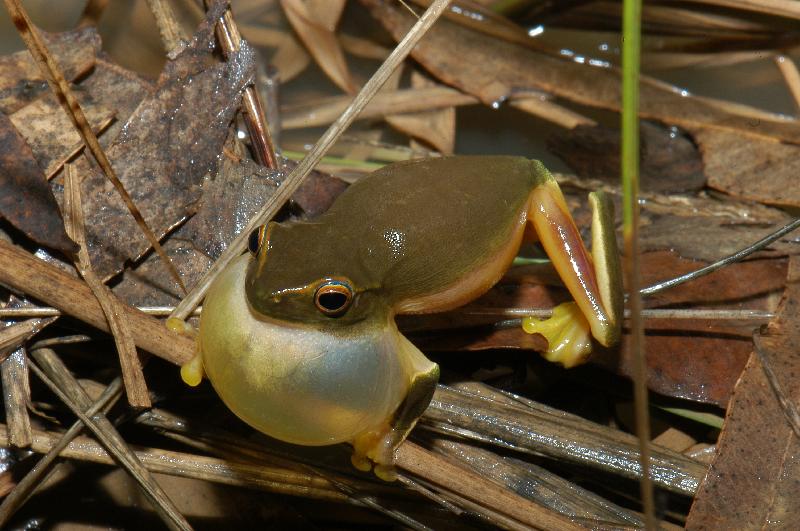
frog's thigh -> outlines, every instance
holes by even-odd
[[[621,283],[619,279],[619,259],[615,244],[613,228],[613,207],[607,197],[593,194],[590,198],[593,209],[593,256],[586,250],[574,221],[570,215],[559,187],[555,182],[545,182],[531,191],[528,207],[528,220],[534,227],[538,238],[574,299],[578,310],[570,308],[571,302],[558,308],[551,319],[544,322],[527,319],[524,324],[527,332],[543,334],[549,342],[548,359],[571,366],[581,362],[591,349],[589,331],[602,345],[613,345],[619,337],[621,306]]]

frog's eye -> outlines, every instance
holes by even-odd
[[[253,255],[257,255],[262,245],[264,239],[265,233],[266,225],[263,225],[258,228],[252,231],[248,239],[248,249]]]
[[[328,281],[319,286],[316,291],[314,297],[315,304],[318,310],[327,316],[334,317],[341,315],[349,308],[353,298],[353,293],[352,289],[347,283],[339,281]]]

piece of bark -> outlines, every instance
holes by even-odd
[[[718,452],[700,488],[686,523],[687,529],[793,529],[800,520],[800,505],[796,502],[800,497],[800,440],[788,421],[776,391],[776,383],[785,394],[781,397],[796,405],[800,400],[800,276],[800,262],[794,257],[790,262],[787,286],[778,314],[760,336],[756,348],[760,348],[763,357],[753,352],[735,388],[718,445]],[[763,359],[777,380],[770,383]]]
[[[42,170],[39,166],[30,147],[9,118],[0,112],[0,215],[33,240],[49,248],[58,250],[68,255],[76,251],[77,247],[64,231],[63,220],[58,205]]]

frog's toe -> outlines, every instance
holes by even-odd
[[[204,370],[202,360],[202,358],[198,352],[192,359],[181,366],[180,372],[182,380],[188,385],[192,387],[195,387],[200,384],[204,376]]]
[[[368,472],[372,470],[373,464],[371,460],[364,455],[354,452],[351,456],[351,464],[358,470],[364,472]]]
[[[539,333],[548,340],[548,350],[543,355],[548,361],[560,363],[566,368],[570,368],[582,363],[586,360],[592,349],[590,325],[576,304],[571,302],[561,304],[554,308],[552,317],[544,320],[528,317],[523,319],[522,326],[524,331],[530,334]]]
[[[395,466],[391,465],[386,465],[376,464],[373,471],[375,475],[379,478],[384,481],[391,482],[397,480],[398,476]]]

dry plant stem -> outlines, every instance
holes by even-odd
[[[0,528],[5,528],[9,520],[28,499],[35,489],[45,481],[48,474],[57,457],[84,428],[83,424],[79,419],[47,450],[45,454],[5,498],[0,505]],[[93,417],[100,411],[107,412],[120,396],[122,389],[122,382],[120,378],[116,378],[103,392],[96,402],[86,412],[87,417]],[[33,451],[42,451],[41,449]]]
[[[517,398],[517,405],[471,390],[455,389],[440,384],[430,405],[423,415],[420,426],[429,427],[434,431],[466,438],[532,455],[545,455],[556,459],[601,469],[620,476],[638,480],[642,474],[636,437],[631,435],[537,403]],[[693,496],[706,472],[706,467],[675,451],[653,447],[653,479],[662,488],[678,494]]]
[[[117,176],[89,123],[56,62],[50,54],[19,0],[3,0],[19,33],[65,111],[76,129],[107,177],[114,186],[133,217],[173,277],[185,293],[186,289],[176,268],[164,251],[155,235],[149,227]]]
[[[65,167],[64,184],[64,208],[66,233],[80,246],[75,265],[101,307],[106,318],[117,349],[128,401],[132,407],[151,408],[148,388],[143,373],[141,361],[137,352],[135,343],[127,323],[121,319],[121,302],[93,271],[90,258],[88,254],[85,233],[85,224],[79,180],[72,166],[68,163]]]
[[[426,446],[436,453],[448,456],[453,460],[462,463],[467,463],[472,470],[485,477],[530,500],[577,520],[611,523],[619,525],[643,525],[642,520],[634,513],[614,505],[601,497],[535,464],[501,456],[493,452],[475,445],[447,438],[426,439]]]
[[[375,496],[362,494],[348,485],[347,483],[342,482],[318,469],[311,467],[306,467],[313,473],[327,480],[338,490],[346,494],[352,501],[356,503],[372,509],[397,521],[409,528],[419,531],[433,531],[433,529],[427,526],[407,515],[395,509],[390,508],[381,503]]]
[[[20,317],[44,317],[59,316],[63,313],[56,308],[48,307],[30,307],[28,308],[0,308],[0,319]],[[133,308],[148,315],[163,317],[169,316],[174,309],[174,306],[138,306]],[[202,310],[202,306],[194,311],[192,316],[199,316]]]
[[[264,109],[259,93],[253,85],[248,85],[245,89],[242,101],[246,117],[246,121],[256,159],[261,165],[278,170],[279,166],[269,128],[266,121]],[[240,50],[242,39],[229,7],[217,25],[217,37],[227,58],[231,53]]]
[[[397,467],[424,478],[440,487],[456,493],[480,505],[490,503],[490,507],[522,523],[538,529],[553,530],[577,530],[582,528],[569,519],[557,513],[553,512],[508,491],[479,475],[438,456],[409,441],[405,441],[397,450]]]
[[[7,356],[9,351],[17,348],[48,325],[56,320],[52,318],[34,318],[2,328],[0,328],[0,361],[4,360]]]
[[[433,485],[430,489],[419,481],[412,480],[409,476],[402,476],[397,480],[402,482],[410,489],[415,490],[459,516],[469,513],[495,527],[512,531],[528,531],[535,528],[523,524],[512,518],[465,498],[446,491],[435,493]]]
[[[164,0],[147,0],[148,6],[156,22],[162,41],[167,52],[171,52],[177,48],[183,39],[182,33],[172,9],[168,1]]]
[[[392,53],[354,98],[351,104],[323,135],[304,159],[300,161],[290,173],[274,195],[270,197],[239,235],[227,248],[202,279],[178,306],[172,316],[184,320],[203,298],[212,280],[234,259],[244,250],[249,234],[259,226],[270,220],[299,187],[305,178],[322,158],[327,151],[378,91],[392,73],[405,59],[411,50],[448,6],[451,0],[436,0],[397,46]]]
[[[319,478],[299,478],[293,483],[293,478],[286,469],[282,471],[269,467],[229,462],[225,460],[178,452],[154,449],[138,450],[134,453],[149,471],[159,473],[272,492],[332,501],[346,501],[346,497]],[[72,441],[59,455],[66,458],[115,466],[115,461],[102,446],[91,438],[80,436]],[[36,429],[31,450],[40,453],[47,453],[61,437],[60,433],[41,432]],[[5,427],[0,424],[0,445],[7,445],[8,437]]]
[[[55,307],[101,330],[109,332],[108,323],[100,305],[86,284],[73,276],[33,256],[10,243],[0,240],[0,283]],[[137,346],[176,365],[181,365],[194,358],[195,344],[193,339],[169,331],[162,322],[126,305],[122,305],[122,319],[128,324]]]
[[[30,399],[28,364],[26,350],[21,347],[11,353],[0,366],[0,371],[4,396],[4,408],[9,430],[10,445],[19,448],[26,448],[30,446],[32,434],[28,406]]]
[[[510,104],[512,107],[560,126],[566,129],[572,129],[580,125],[589,126],[598,125],[595,121],[572,110],[540,97],[528,97],[511,100]]]
[[[790,57],[783,55],[775,56],[775,61],[795,102],[795,106],[800,110],[800,73],[794,62]]]
[[[690,2],[695,3],[720,6],[733,9],[758,12],[776,16],[780,16],[788,18],[800,19],[800,4],[794,0],[689,0]]]
[[[132,477],[168,527],[175,530],[190,530],[191,526],[180,513],[146,468],[141,463],[116,430],[111,422],[101,413],[97,413],[91,419],[86,413],[92,406],[92,402],[84,390],[61,362],[53,350],[47,349],[39,349],[31,354],[44,369],[40,369],[34,362],[30,364],[32,370],[42,381],[83,423],[114,458]]]
[[[444,109],[456,106],[479,104],[478,98],[444,86],[385,91],[375,96],[356,119],[382,118],[388,115]],[[326,125],[332,123],[345,111],[352,100],[349,95],[327,97],[312,103],[282,109],[282,125],[284,129],[293,129]]]

